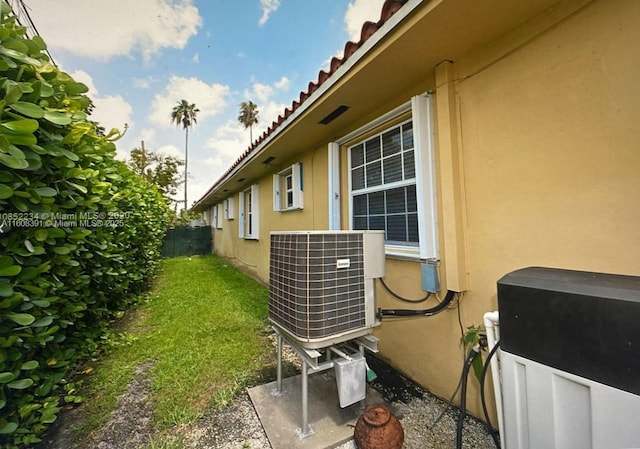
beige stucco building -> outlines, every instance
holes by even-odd
[[[360,43],[347,43],[343,59],[334,58],[329,72],[323,72],[194,206],[212,222],[215,251],[266,282],[269,274],[269,231],[382,228],[387,234],[385,283],[406,297],[422,297],[420,262],[437,260],[442,297],[449,290],[460,293],[457,305],[433,317],[384,321],[376,330],[382,357],[439,396],[450,397],[458,382],[462,358],[461,327],[481,324],[483,313],[497,308],[496,281],[507,273],[531,265],[613,273],[640,275],[640,3],[635,0],[400,0],[387,0],[378,24],[365,23]],[[405,308],[379,287],[376,296],[380,307]],[[480,412],[476,383],[470,382],[469,407],[476,415]]]

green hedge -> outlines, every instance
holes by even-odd
[[[62,403],[76,399],[62,387],[74,364],[93,350],[105,323],[114,313],[127,307],[136,295],[145,289],[157,266],[160,247],[170,212],[159,192],[115,159],[114,139],[120,136],[116,129],[107,135],[87,117],[92,107],[85,85],[77,82],[49,62],[42,39],[25,37],[25,29],[17,25],[8,5],[2,1],[0,24],[0,188],[0,447],[23,447],[34,443],[55,419]]]

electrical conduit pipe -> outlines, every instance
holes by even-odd
[[[498,420],[498,428],[500,435],[500,439],[503,449],[505,449],[503,427],[503,413],[501,389],[500,371],[499,362],[499,353],[490,361],[491,367],[492,381],[494,389],[494,393],[496,404],[496,409]],[[491,351],[499,340],[499,312],[497,311],[485,313],[483,317],[484,326],[486,330],[487,335],[488,351]]]

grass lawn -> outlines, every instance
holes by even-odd
[[[215,256],[169,258],[162,262],[162,271],[153,288],[149,300],[126,313],[111,340],[111,349],[88,369],[91,373],[87,380],[86,422],[82,433],[89,432],[104,423],[116,405],[118,397],[133,379],[135,368],[151,362],[152,392],[155,425],[161,429],[192,422],[203,415],[208,408],[225,404],[240,390],[255,380],[266,360],[274,360],[273,349],[266,341],[264,333],[267,327],[268,295],[267,289]]]

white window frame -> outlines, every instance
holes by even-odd
[[[298,162],[285,169],[278,173],[273,175],[273,211],[283,212],[303,209],[303,167],[302,163]],[[291,179],[291,184],[290,188],[287,187],[287,179]],[[288,201],[289,193],[291,196],[291,201]]]
[[[259,240],[259,184],[253,184],[247,189],[239,193],[239,237],[248,240]]]
[[[353,141],[362,137],[373,129],[410,111],[413,128],[416,196],[418,219],[418,247],[388,244],[385,245],[386,255],[424,260],[439,259],[437,213],[435,178],[434,123],[432,98],[429,94],[414,96],[411,101],[382,116],[370,123],[340,139],[336,143],[341,145]],[[350,151],[348,153],[348,161],[349,227],[353,230],[353,204]],[[338,167],[334,159],[333,172]]]
[[[231,220],[235,218],[234,213],[234,205],[233,198],[228,198],[223,201],[224,213],[224,218],[228,220]]]

